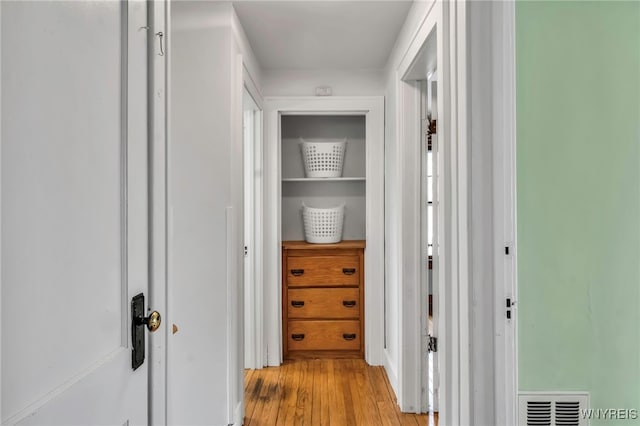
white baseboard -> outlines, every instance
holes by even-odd
[[[242,426],[244,421],[244,405],[242,401],[237,403],[233,416],[233,425],[236,426]]]
[[[392,388],[397,398],[398,395],[398,376],[396,367],[387,350],[385,348],[384,353],[384,362],[383,366],[384,368]]]

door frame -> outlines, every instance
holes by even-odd
[[[168,90],[169,63],[166,39],[170,33],[170,3],[162,0],[148,0],[148,33],[149,37],[148,54],[149,134],[149,229],[149,305],[163,314],[164,327],[160,331],[149,335],[149,424],[167,425],[167,346],[172,330],[170,318],[167,309],[168,286],[167,263],[167,168],[169,95]],[[160,51],[160,43],[163,44],[163,55]],[[164,39],[159,38],[161,33]]]
[[[383,365],[384,354],[384,302],[384,98],[380,96],[334,96],[330,97],[266,97],[264,113],[265,138],[264,165],[265,186],[264,211],[264,297],[265,357],[269,366],[279,366],[282,361],[282,333],[281,272],[282,258],[281,217],[281,153],[280,118],[282,114],[354,114],[366,116],[366,223],[365,274],[367,290],[365,294],[365,360],[372,365]]]
[[[421,384],[422,392],[420,412],[438,412],[438,354],[429,352],[429,336],[437,337],[436,333],[439,325],[438,311],[434,308],[430,317],[429,305],[437,307],[438,297],[436,283],[438,282],[437,265],[430,257],[428,244],[430,235],[432,243],[438,241],[438,212],[436,208],[438,197],[438,166],[437,162],[438,142],[438,133],[431,134],[431,150],[429,150],[425,140],[426,113],[429,103],[433,104],[431,114],[435,110],[435,119],[438,120],[437,89],[435,99],[432,90],[434,83],[437,87],[437,78],[434,82],[433,75],[437,76],[437,63],[435,69],[427,69],[426,79],[420,81],[421,87],[421,134],[420,138],[421,152],[421,221],[421,255],[423,260],[421,282],[421,311],[420,318],[422,322],[421,340]],[[433,208],[430,216],[428,212],[429,187],[428,182],[428,152],[432,152],[431,169],[432,176],[431,190],[433,194]],[[432,234],[428,234],[429,220],[432,224]],[[429,404],[431,397],[433,398],[433,405]],[[433,243],[432,252],[435,247]]]
[[[468,379],[462,376],[463,359],[468,356],[467,346],[461,341],[468,332],[468,326],[461,317],[466,311],[462,283],[466,282],[465,270],[462,264],[467,246],[466,233],[462,219],[466,213],[463,206],[458,206],[457,200],[467,192],[466,183],[458,178],[465,166],[460,150],[463,140],[457,133],[456,116],[459,105],[455,93],[455,56],[449,55],[450,39],[455,40],[455,34],[449,34],[448,8],[442,2],[433,2],[430,7],[395,71],[397,116],[396,138],[398,142],[398,158],[401,175],[399,252],[398,279],[400,295],[400,340],[399,344],[398,399],[402,411],[419,412],[422,407],[423,333],[422,326],[423,304],[418,296],[427,273],[422,255],[421,232],[414,232],[422,226],[422,156],[421,130],[422,84],[415,78],[414,66],[418,61],[430,35],[435,31],[438,75],[438,139],[444,141],[434,160],[438,164],[439,176],[434,209],[438,217],[438,247],[434,246],[433,258],[434,274],[438,276],[434,289],[434,309],[440,313],[439,329],[433,331],[439,340],[438,348],[441,377],[439,381],[440,409],[440,421],[444,424],[467,424],[461,414],[465,396],[461,393],[468,389]],[[445,281],[456,285],[445,286]]]
[[[249,255],[248,259],[254,272],[254,280],[244,287],[245,297],[245,321],[248,313],[253,317],[249,329],[249,337],[244,339],[247,344],[244,348],[245,355],[249,354],[243,368],[258,369],[266,366],[266,361],[263,355],[264,337],[262,322],[264,305],[263,250],[264,198],[263,194],[264,184],[264,174],[261,173],[253,179],[253,208],[250,213],[250,219],[253,223],[253,246],[249,248]],[[253,168],[258,164],[260,169],[264,169],[264,100],[247,67],[243,65],[243,79],[244,87],[257,106],[259,113],[254,115],[253,122],[253,133],[254,143],[250,149],[253,149]],[[244,170],[245,179],[249,178],[249,170]],[[245,181],[245,191],[247,186]]]
[[[2,79],[0,74],[0,320],[2,317],[2,290],[3,286],[2,277],[4,276],[2,272],[3,267],[2,262],[2,214],[3,210],[2,205],[2,133],[2,101],[1,103],[2,95]],[[3,398],[2,397],[2,356],[3,352],[2,343],[2,328],[0,325],[0,423],[3,419],[2,410],[3,406],[2,405]],[[0,3],[0,71],[2,68],[2,6]]]
[[[231,158],[232,166],[237,170],[236,179],[231,182],[232,203],[236,211],[231,208],[227,209],[227,254],[229,252],[227,282],[227,362],[228,424],[241,424],[245,412],[244,397],[244,354],[246,350],[259,351],[262,337],[262,323],[256,317],[256,338],[249,343],[256,348],[245,348],[244,327],[245,318],[244,257],[241,252],[244,245],[244,217],[245,213],[244,196],[244,165],[243,96],[246,88],[264,117],[264,100],[260,90],[261,72],[257,61],[237,15],[232,5],[228,5],[232,43],[231,92],[231,139],[232,143]],[[264,256],[261,248],[256,247],[254,251],[258,268],[262,267]],[[259,240],[264,228],[263,216],[258,212],[256,219],[260,228],[257,234]],[[262,132],[260,146],[264,157],[264,131],[262,126],[258,129]],[[257,298],[261,299],[262,284],[256,287]],[[261,367],[259,358],[256,363]],[[262,175],[259,180],[265,181]],[[264,183],[258,183],[262,188]]]
[[[494,283],[494,309],[495,391],[495,425],[507,426],[517,424],[518,402],[518,328],[517,301],[518,297],[517,274],[517,251],[516,126],[516,99],[515,2],[492,2],[490,14],[484,15],[475,27],[476,34],[481,32],[481,28],[492,28],[490,41],[492,76],[492,89],[488,104],[481,108],[491,110],[493,161],[493,223],[503,225],[494,227],[493,249],[487,252],[493,253]],[[511,320],[506,317],[505,304],[507,298],[512,299]]]
[[[441,332],[439,340],[440,364],[440,421],[444,424],[469,424],[486,421],[499,425],[515,425],[517,409],[517,309],[512,307],[512,320],[507,320],[505,313],[505,297],[517,300],[515,126],[515,4],[511,2],[486,3],[477,5],[468,2],[433,3],[418,28],[396,71],[398,138],[403,174],[401,230],[419,226],[420,209],[412,190],[418,188],[419,170],[409,143],[416,139],[419,126],[419,87],[403,80],[434,25],[438,28],[438,80],[447,80],[438,94],[444,100],[444,108],[439,110],[438,134],[444,139],[443,185],[444,193],[442,223],[447,217],[456,218],[437,230],[443,238],[441,248],[440,300],[436,302],[440,312]],[[413,279],[420,269],[419,246],[408,231],[402,233],[401,254],[402,261],[401,298],[405,312],[401,318],[401,348],[399,400],[404,407],[420,400],[415,373],[420,367],[415,358],[420,351],[420,334],[416,327],[419,309],[412,295],[419,294]],[[492,327],[470,327],[481,318],[488,319]],[[473,197],[479,191],[488,197]],[[505,247],[511,248],[509,255],[505,255]],[[477,302],[480,296],[489,303]]]
[[[517,425],[518,356],[517,350],[517,274],[516,155],[516,123],[515,2],[494,2],[474,4],[468,5],[468,79],[469,153],[471,170],[470,177],[471,196],[469,200],[472,212],[469,224],[472,245],[470,298],[475,301],[470,312],[471,322],[475,324],[492,324],[492,327],[477,327],[469,334],[474,350],[470,365],[474,395],[471,399],[472,417],[478,421],[503,426]],[[512,305],[508,310],[506,306],[506,299],[511,299]],[[511,318],[506,317],[509,310]]]

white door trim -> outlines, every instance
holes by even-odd
[[[244,262],[242,247],[244,243],[244,180],[243,167],[244,163],[242,122],[243,118],[243,96],[244,92],[243,75],[243,59],[242,54],[236,53],[231,62],[231,86],[232,90],[230,108],[232,113],[231,122],[231,150],[229,160],[231,165],[232,175],[230,183],[231,200],[226,209],[227,241],[227,343],[227,424],[238,424],[244,408],[244,367]]]
[[[494,211],[495,237],[494,241],[495,299],[495,351],[495,370],[496,390],[495,401],[496,425],[507,426],[517,423],[518,360],[517,351],[517,304],[512,309],[510,321],[506,316],[506,299],[510,298],[515,305],[517,298],[517,281],[516,180],[516,86],[515,41],[515,2],[497,2],[492,4],[491,26],[492,30],[493,100],[493,163]],[[509,255],[505,251],[505,247],[509,247]]]
[[[167,202],[166,194],[167,188],[167,98],[167,58],[168,52],[161,56],[159,50],[158,33],[168,34],[168,6],[163,0],[149,0],[149,53],[149,117],[150,121],[149,148],[149,171],[150,211],[149,223],[150,265],[149,306],[159,311],[163,316],[164,326],[160,332],[149,334],[149,384],[150,424],[159,425],[167,425],[167,376],[166,372],[167,362],[167,344],[172,328],[166,315],[167,311]]]
[[[470,129],[472,173],[472,206],[471,229],[473,237],[472,284],[474,304],[471,308],[472,321],[476,324],[492,324],[492,327],[476,327],[472,335],[473,357],[470,364],[473,376],[474,394],[471,405],[472,416],[478,423],[489,423],[502,426],[510,426],[517,423],[517,308],[510,308],[511,319],[507,318],[506,300],[517,301],[516,285],[517,273],[515,171],[515,2],[488,2],[469,5],[470,50],[469,90],[471,125]]]
[[[255,298],[256,288],[255,281],[258,277],[255,273],[255,251],[256,247],[255,240],[255,215],[254,196],[255,192],[254,165],[255,139],[254,122],[255,112],[248,107],[246,97],[250,97],[245,85],[245,95],[243,99],[243,150],[244,162],[243,166],[244,182],[243,192],[244,198],[244,281],[244,335],[244,368],[254,369],[256,364],[255,347],[255,336],[256,332],[255,321],[256,313]]]
[[[264,272],[265,281],[264,316],[267,366],[277,366],[282,362],[281,323],[281,213],[280,131],[279,124],[281,113],[320,114],[366,114],[366,226],[365,273],[367,289],[365,293],[365,360],[372,365],[383,365],[384,325],[384,276],[384,98],[377,96],[366,97],[265,97],[265,128],[266,142],[264,156],[265,195]]]
[[[248,259],[253,269],[253,281],[245,291],[246,308],[245,319],[251,316],[249,338],[245,339],[248,346],[244,348],[246,357],[244,367],[253,369],[265,367],[266,361],[263,355],[264,341],[262,321],[263,316],[264,300],[263,294],[264,288],[263,260],[264,256],[264,245],[263,241],[264,217],[263,199],[264,189],[264,177],[261,172],[252,178],[254,182],[253,207],[253,236],[244,239],[253,241],[253,246],[249,248],[249,255]],[[258,107],[258,112],[253,113],[251,126],[254,140],[253,149],[253,162],[250,173],[253,177],[256,167],[262,171],[264,167],[263,153],[264,149],[263,112],[264,100],[249,70],[245,64],[243,72],[244,87]],[[245,169],[245,179],[251,178]]]
[[[3,231],[2,226],[2,150],[2,101],[1,103],[2,96],[2,79],[0,74],[0,320],[2,317],[2,290],[3,286],[2,279],[3,274],[2,271],[2,240]],[[2,403],[3,399],[2,394],[2,353],[3,355],[2,346],[2,328],[0,325],[0,422],[3,418],[2,413]],[[2,4],[0,4],[0,71],[2,68]]]
[[[437,159],[440,177],[438,192],[443,198],[437,201],[439,246],[434,252],[434,264],[438,269],[439,300],[435,301],[440,314],[440,325],[435,334],[439,337],[440,381],[440,422],[444,424],[469,424],[471,420],[470,411],[471,386],[469,364],[470,357],[469,286],[469,254],[468,204],[469,194],[467,120],[467,91],[466,2],[441,3],[437,2],[427,13],[396,71],[396,80],[398,87],[397,135],[402,169],[401,240],[399,259],[401,259],[399,284],[401,293],[400,343],[399,402],[403,410],[414,411],[420,407],[420,390],[419,381],[421,337],[419,327],[420,306],[415,299],[419,292],[419,277],[423,270],[420,255],[420,241],[409,231],[420,223],[419,189],[420,165],[414,158],[419,156],[417,137],[419,110],[419,86],[403,81],[433,28],[437,30],[437,39],[439,134],[442,141],[442,150]]]
[[[422,250],[421,233],[415,231],[421,229],[422,217],[421,195],[422,181],[421,100],[422,93],[420,81],[410,80],[413,66],[432,31],[436,30],[437,42],[437,67],[441,68],[443,48],[442,3],[433,3],[409,46],[402,56],[402,60],[396,70],[395,80],[397,89],[396,132],[400,178],[401,189],[400,200],[398,259],[401,264],[397,267],[398,275],[397,280],[400,294],[397,310],[400,314],[399,323],[399,350],[397,398],[402,412],[420,412],[422,391],[422,332],[421,327],[422,304],[418,296],[422,294],[421,289],[426,273]],[[444,102],[442,77],[438,81],[438,90],[439,132],[442,132],[442,124],[447,117],[442,114]],[[433,263],[435,267],[447,259],[444,250],[449,243],[443,240],[440,246],[440,256],[434,240],[434,256]],[[435,205],[441,217],[445,203],[435,200]],[[439,351],[442,358],[446,359],[447,348],[440,345]],[[441,324],[443,330],[446,325],[444,318]],[[440,179],[441,185],[446,184],[445,179]],[[439,187],[438,194],[445,194]],[[447,385],[441,382],[441,390]],[[436,336],[443,335],[436,330]],[[441,162],[442,157],[435,160]],[[443,302],[444,294],[440,295]]]
[[[169,145],[172,132],[172,92],[171,88],[172,72],[171,50],[173,31],[173,21],[172,14],[173,0],[166,0],[165,5],[165,33],[166,37],[165,68],[165,123],[164,127],[166,144],[166,152],[165,171],[166,175],[165,186],[165,224],[166,265],[165,270],[166,277],[165,304],[166,308],[165,317],[167,325],[165,334],[166,338],[164,351],[165,355],[165,400],[164,413],[165,421],[162,425],[167,425],[172,415],[171,410],[172,404],[169,400],[170,390],[172,385],[171,378],[171,349],[174,320],[171,308],[174,299],[172,282],[170,278],[172,273],[170,243],[173,233],[173,211],[169,203],[169,179],[172,172],[169,161]],[[151,413],[159,416],[163,413]]]

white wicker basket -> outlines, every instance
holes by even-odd
[[[308,207],[303,202],[303,216],[305,236],[305,240],[310,243],[336,243],[341,241],[343,228],[345,206],[344,202],[339,206],[331,208],[318,208]]]
[[[346,145],[346,139],[338,141],[324,140],[326,141],[306,141],[301,138],[300,143],[305,170],[306,177],[316,178],[317,177],[341,177],[342,175]]]

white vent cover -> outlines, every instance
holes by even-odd
[[[519,405],[518,414],[520,426],[588,426],[589,422],[585,413],[589,406],[589,394],[585,392],[572,393],[560,392],[527,392],[525,393],[519,393]]]

